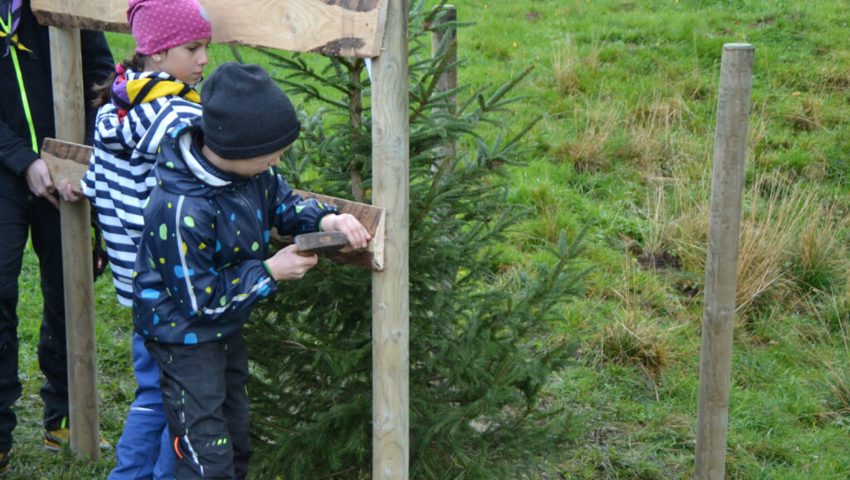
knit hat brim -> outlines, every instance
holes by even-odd
[[[214,136],[210,135],[205,135],[204,144],[221,157],[228,160],[242,160],[257,157],[275,152],[284,148],[292,144],[298,137],[300,133],[300,125],[296,124],[294,128],[282,134],[280,138],[261,144],[244,145],[229,147],[218,142]],[[202,129],[207,130],[203,125],[203,120],[200,121]]]

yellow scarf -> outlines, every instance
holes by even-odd
[[[157,98],[173,95],[178,95],[186,99],[195,103],[201,103],[200,96],[197,91],[184,83],[170,80],[166,80],[154,77],[138,79],[128,81],[126,86],[127,94],[132,104],[137,104],[149,102]]]

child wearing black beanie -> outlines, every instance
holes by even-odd
[[[146,346],[161,368],[161,383],[165,408],[178,457],[174,478],[186,479],[215,478],[245,479],[250,455],[247,394],[248,364],[242,329],[256,301],[275,293],[279,281],[299,279],[318,262],[316,256],[300,254],[294,244],[270,255],[270,231],[273,226],[284,236],[317,231],[342,231],[353,248],[364,248],[371,237],[361,223],[349,214],[338,214],[334,207],[297,196],[273,167],[299,133],[299,123],[291,102],[260,66],[225,63],[207,79],[201,94],[204,107],[202,120],[174,130],[161,147],[156,166],[158,182],[144,211],[145,226],[135,267],[133,316],[136,331],[146,339]]]
[[[204,143],[222,158],[234,160],[254,157],[286,147],[295,141],[300,131],[300,125],[292,104],[284,93],[260,66],[224,63],[205,82],[201,97],[204,108],[203,119]]]

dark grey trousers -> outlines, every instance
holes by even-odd
[[[198,479],[246,479],[251,450],[249,432],[248,398],[246,388],[248,373],[247,352],[241,329],[238,333],[221,341],[191,345],[166,344],[147,341],[146,346],[160,367],[164,407],[177,457],[174,472],[176,478],[181,480]]]

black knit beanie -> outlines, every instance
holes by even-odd
[[[204,82],[201,94],[203,117],[202,125],[205,145],[221,157],[230,160],[247,159],[271,153],[292,144],[299,135],[300,127],[294,108],[286,95],[260,66],[229,62],[221,65]]]

